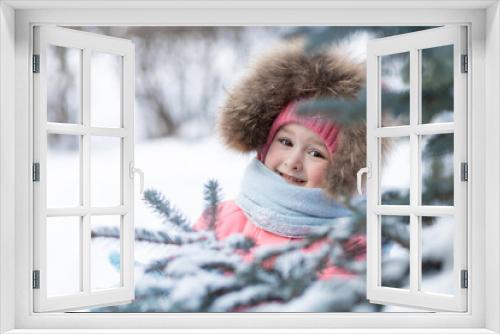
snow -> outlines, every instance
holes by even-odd
[[[365,295],[365,281],[358,279],[345,280],[338,279],[327,281],[318,281],[308,288],[304,294],[294,299],[290,302],[286,304],[275,303],[255,307],[252,311],[257,312],[324,312],[334,306],[338,309],[334,311],[347,311],[347,307],[355,303],[362,298],[359,297]]]
[[[238,291],[230,294],[227,294],[217,299],[210,308],[210,312],[222,312],[226,310],[231,310],[238,306],[241,301],[247,301],[251,299],[265,298],[271,294],[270,286],[266,284],[255,286],[245,287]]]
[[[410,146],[409,137],[404,137],[392,140],[392,145],[393,145],[387,155],[381,158],[385,160],[382,168],[381,181],[382,194],[388,190],[395,190],[408,193],[410,185]]]
[[[210,179],[217,179],[223,191],[223,199],[230,199],[235,198],[239,190],[239,184],[245,168],[253,155],[244,155],[232,152],[227,149],[214,137],[209,137],[199,141],[188,141],[170,138],[146,142],[140,142],[136,145],[135,166],[141,168],[145,175],[145,188],[152,187],[162,192],[166,198],[193,222],[197,220],[204,208],[203,193],[203,186]],[[136,193],[135,200],[135,220],[137,226],[147,226],[156,224],[157,220],[149,207],[145,205],[140,195]]]
[[[234,284],[234,278],[229,276],[221,278],[221,275],[203,272],[203,274],[199,274],[194,277],[186,277],[176,285],[176,289],[169,296],[169,303],[174,306],[177,304],[181,311],[193,311],[198,309],[200,304],[204,302],[204,298],[200,297],[205,295],[207,285],[211,291],[226,287],[231,284]]]
[[[349,56],[353,60],[360,63],[366,61],[367,53],[367,42],[375,37],[375,35],[368,31],[359,31],[344,39],[339,43],[338,47],[346,52]]]
[[[203,184],[211,178],[218,179],[227,199],[234,198],[239,190],[239,183],[246,164],[253,156],[233,153],[228,150],[213,136],[199,141],[188,141],[176,139],[165,139],[153,141],[143,141],[136,144],[136,166],[140,166],[145,171],[145,187],[153,187],[163,192],[170,201],[192,221],[196,220],[204,209],[203,194]],[[71,278],[65,274],[69,265],[77,263],[77,252],[61,252],[61,249],[73,249],[71,245],[77,245],[79,229],[70,227],[68,219],[58,218],[66,221],[53,226],[50,230],[55,232],[48,235],[48,255],[49,275],[51,294],[62,294],[75,291],[78,271]],[[72,173],[67,173],[78,159],[78,151],[52,150],[49,157],[50,165],[48,178],[56,191],[52,192],[50,203],[68,203],[63,189],[71,189],[72,181],[77,180]],[[115,285],[118,273],[116,269],[110,262],[110,255],[120,251],[116,241],[98,238],[92,241],[92,273],[99,273],[98,276],[92,274],[93,287],[110,287]],[[95,193],[102,196],[98,201],[102,202],[109,193],[103,190],[117,188],[116,175],[120,173],[116,169],[116,156],[112,146],[105,145],[92,155],[99,161],[101,176],[98,183],[93,183],[100,188]],[[159,218],[143,201],[136,183],[135,208],[135,227],[158,229],[162,224]],[[136,260],[142,263],[146,263],[163,255],[155,253],[158,248],[145,244],[136,248]],[[91,218],[95,220],[100,219],[98,226],[107,225],[102,221],[114,216]],[[169,246],[159,247],[167,250]],[[107,226],[113,226],[108,220]]]

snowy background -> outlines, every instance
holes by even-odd
[[[144,171],[146,188],[152,187],[162,192],[193,223],[204,209],[203,186],[209,179],[217,179],[222,187],[224,200],[236,197],[243,171],[252,154],[244,155],[227,150],[220,142],[214,130],[218,109],[232,84],[244,75],[252,58],[281,40],[297,36],[308,36],[313,40],[333,30],[330,36],[360,62],[366,57],[366,41],[380,35],[380,29],[336,30],[330,27],[169,27],[88,27],[88,31],[132,39],[136,46],[135,165]],[[60,295],[77,291],[79,283],[78,219],[72,218],[62,219],[49,218],[48,251],[49,295]],[[79,140],[70,136],[50,136],[47,173],[49,207],[72,207],[78,202],[80,147]],[[49,90],[49,120],[68,123],[79,122],[78,109],[74,101],[78,101],[78,56],[74,51],[54,50],[49,59],[53,77],[48,81],[62,83]],[[453,264],[452,252],[452,218],[430,221],[423,230],[423,257],[434,259],[435,266],[424,272],[423,289],[428,292],[451,293],[450,275]],[[99,206],[115,205],[119,200],[119,180],[120,144],[118,140],[101,138],[91,142],[91,185],[92,205]],[[119,101],[119,61],[107,55],[96,54],[92,63],[92,81],[92,125],[115,126]],[[92,241],[91,259],[92,289],[110,288],[119,285],[119,244],[111,239],[97,238]],[[395,193],[401,198],[407,196],[409,181],[409,144],[404,142],[393,146],[387,158],[382,181],[383,189]],[[398,287],[404,288],[408,270],[409,257],[407,249],[392,241],[388,234],[383,248],[388,282],[392,276],[399,278]],[[144,202],[140,194],[135,192],[135,226],[155,230],[161,227],[160,219]],[[165,255],[161,249],[142,243],[135,246],[135,257],[137,268]],[[119,226],[119,216],[92,217],[92,226]],[[392,90],[404,90],[406,86],[396,79],[392,81]],[[386,311],[410,311],[402,307],[389,306],[379,310]],[[140,270],[136,270],[136,284],[143,284]],[[374,311],[362,308],[352,311]],[[401,220],[389,224],[405,224]],[[292,304],[287,311],[294,311]]]

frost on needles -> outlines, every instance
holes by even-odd
[[[162,225],[153,230],[138,227],[135,231],[136,250],[142,247],[151,247],[160,249],[161,257],[145,264],[135,262],[135,300],[130,304],[98,308],[91,310],[98,312],[317,312],[377,311],[380,306],[368,303],[365,293],[366,262],[353,259],[365,251],[363,247],[346,241],[355,232],[365,232],[365,214],[364,201],[350,203],[353,213],[350,219],[341,224],[335,224],[300,240],[282,245],[268,245],[257,247],[252,239],[240,234],[234,234],[222,240],[217,239],[214,230],[217,220],[217,209],[221,199],[221,190],[217,181],[211,179],[205,186],[204,192],[205,208],[204,214],[209,223],[209,229],[201,231],[194,230],[191,223],[157,190],[151,189],[144,191],[144,200],[161,217]],[[319,280],[318,275],[329,263],[334,263],[337,268],[342,268],[356,274],[348,278],[334,276],[328,280]],[[120,238],[118,229],[98,228],[92,231],[92,238]],[[321,246],[306,252],[302,251],[319,241]],[[401,236],[401,240],[408,236]]]

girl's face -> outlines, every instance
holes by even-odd
[[[300,186],[312,188],[323,188],[326,184],[326,176],[330,163],[331,156],[321,138],[314,132],[299,124],[293,123],[284,126],[277,132],[270,146],[264,161],[264,165],[281,176],[285,180],[289,183]]]

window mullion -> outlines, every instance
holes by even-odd
[[[455,122],[447,122],[445,123],[417,124],[410,126],[406,125],[400,126],[401,125],[388,127],[378,128],[374,130],[375,137],[397,137],[408,136],[412,133],[415,133],[419,135],[428,135],[450,133],[455,133]]]
[[[421,253],[420,248],[420,238],[419,217],[413,213],[410,217],[410,293],[418,293],[419,289],[421,273],[420,258]]]
[[[126,130],[121,128],[112,128],[94,127],[90,127],[79,124],[65,124],[61,123],[47,122],[47,133],[50,134],[50,133],[72,135],[83,135],[87,133],[93,136],[121,137],[125,137],[128,134]]]
[[[90,143],[91,141],[89,127],[90,129],[90,64],[91,50],[83,49],[82,72],[82,116],[84,132],[83,138],[82,161],[82,173],[83,205],[84,210],[81,239],[82,243],[82,275],[83,293],[91,293],[90,270],[91,229],[90,212],[90,185],[91,181],[90,178],[91,174],[90,167]]]
[[[454,215],[456,211],[455,207],[443,206],[413,206],[413,207],[406,205],[376,205],[373,210],[374,213],[378,215],[409,215],[414,214],[418,216],[445,216]]]

